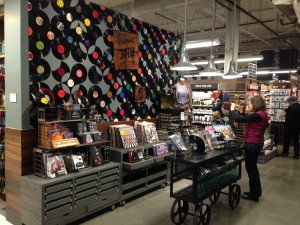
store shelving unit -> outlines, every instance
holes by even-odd
[[[21,215],[23,223],[32,225],[67,224],[105,208],[110,207],[114,209],[116,203],[120,202],[120,184],[119,180],[120,174],[120,164],[118,163],[111,162],[101,166],[82,170],[78,173],[74,173],[52,179],[44,179],[33,175],[23,176],[21,180],[22,200],[22,206]]]
[[[158,142],[151,144],[140,144],[138,147],[126,149],[121,148],[111,147],[111,160],[119,163],[123,166],[122,172],[120,177],[121,189],[121,204],[125,204],[125,200],[132,197],[158,186],[165,187],[169,180],[169,163],[163,160],[167,156],[171,157],[171,156],[175,155],[171,152],[161,156],[156,156],[153,152],[153,145],[163,142]],[[128,155],[130,151],[134,151],[138,150],[143,152],[144,158],[138,161],[130,163],[128,159]]]

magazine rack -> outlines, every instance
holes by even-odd
[[[206,198],[210,199],[212,203],[216,203],[221,193],[228,195],[228,200],[229,206],[233,209],[237,207],[240,200],[241,190],[239,185],[234,183],[241,178],[241,163],[245,157],[241,154],[242,148],[240,147],[230,149],[212,150],[207,153],[202,155],[198,154],[193,155],[188,159],[181,159],[166,157],[166,160],[171,161],[170,193],[171,197],[175,198],[171,208],[171,219],[174,224],[182,224],[188,215],[194,215],[194,225],[202,224],[207,225],[209,224],[211,214],[209,205],[203,202]],[[176,192],[174,189],[174,181],[178,179],[178,178],[191,180],[193,184],[189,184]],[[177,172],[174,167],[175,163],[184,165],[185,170]],[[195,206],[195,212],[193,213],[189,211],[189,203],[193,203]],[[220,192],[227,186],[229,187],[229,193]]]

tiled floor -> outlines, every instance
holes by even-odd
[[[284,225],[288,224],[293,225],[300,224],[299,219],[299,215],[300,198],[299,194],[300,184],[300,160],[289,158],[276,157],[265,164],[259,164],[263,189],[263,194],[259,202],[254,202],[241,199],[239,205],[235,210],[231,210],[227,201],[228,196],[222,194],[216,204],[212,206],[211,211],[212,212],[210,225]],[[170,218],[170,210],[174,199],[169,197],[169,187],[157,190],[132,201],[127,202],[125,206],[121,207],[117,207],[114,211],[108,211],[104,213],[92,216],[86,219],[72,223],[72,225],[100,225],[171,225],[173,224]],[[248,180],[244,168],[243,170],[242,179],[238,181],[243,191],[248,190]],[[187,184],[188,181],[180,181],[175,184],[178,189]],[[193,225],[193,217],[188,215],[184,223]],[[5,225],[5,221],[0,214],[0,224]],[[193,212],[194,208],[192,204],[189,209]],[[207,199],[205,202],[210,203]]]

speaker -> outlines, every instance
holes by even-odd
[[[262,51],[260,54],[265,58],[262,60],[257,62],[257,67],[259,68],[272,67],[274,66],[274,62],[275,52],[272,50],[265,50],[267,51]]]
[[[297,49],[286,49],[284,50],[280,50],[280,61],[279,63],[280,69],[297,69]]]

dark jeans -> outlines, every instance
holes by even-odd
[[[259,197],[262,193],[260,178],[259,172],[257,167],[257,163],[259,155],[259,153],[262,149],[263,148],[263,144],[262,144],[245,143],[244,149],[245,157],[245,165],[247,173],[248,173],[249,181],[250,192],[251,196],[255,197]]]
[[[283,152],[283,154],[284,154],[288,155],[289,153],[290,142],[291,138],[293,138],[294,148],[294,154],[295,156],[299,156],[299,134],[300,133],[296,132],[297,133],[293,132],[294,133],[290,132],[286,131],[284,134]]]

